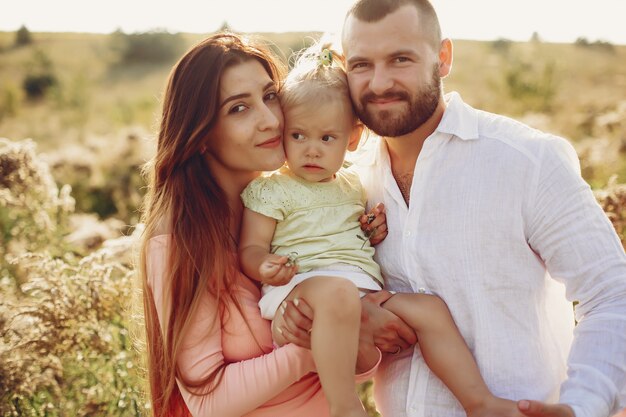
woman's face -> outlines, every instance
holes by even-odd
[[[279,168],[284,162],[285,158],[282,143],[283,116],[277,95],[277,87],[264,68],[258,60],[252,59],[228,68],[223,72],[220,84],[219,107],[217,111],[217,121],[210,133],[207,149],[209,163],[220,165],[221,170],[235,172],[269,171]]]

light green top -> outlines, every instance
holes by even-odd
[[[283,167],[267,176],[260,177],[251,182],[241,194],[244,205],[251,210],[277,220],[276,228],[271,245],[272,253],[286,255],[296,251],[299,274],[340,262],[360,267],[382,284],[382,278],[379,266],[373,260],[374,250],[360,228],[359,217],[364,213],[366,201],[364,191],[357,174],[349,169],[342,169],[336,174],[334,179],[328,182],[310,182],[296,176],[287,168]]]

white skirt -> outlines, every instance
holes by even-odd
[[[370,275],[365,272],[359,267],[344,263],[337,263],[331,265],[295,275],[290,282],[282,286],[276,286],[264,285],[262,289],[262,296],[259,305],[262,317],[269,320],[273,320],[276,311],[282,302],[298,284],[309,278],[319,276],[324,276],[339,277],[347,279],[355,284],[359,289],[362,296],[372,291],[377,291],[382,289],[379,283]]]

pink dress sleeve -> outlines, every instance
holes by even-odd
[[[182,351],[178,359],[178,364],[183,375],[189,381],[200,380],[222,365],[226,363],[222,380],[216,389],[208,395],[195,395],[188,391],[180,381],[177,382],[184,399],[192,415],[196,417],[212,416],[229,417],[241,416],[254,410],[270,400],[304,376],[314,370],[314,363],[310,351],[290,344],[265,354],[253,338],[239,336],[235,344],[239,353],[248,358],[234,362],[226,361],[223,350],[223,339],[233,335],[223,329],[225,324],[221,322],[215,299],[207,294],[196,313],[192,317],[189,330],[183,341]],[[148,257],[148,274],[158,313],[160,322],[163,323],[166,307],[166,302],[163,296],[163,273],[167,256],[167,238],[156,237],[151,240]]]

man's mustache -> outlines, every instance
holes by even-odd
[[[410,97],[409,97],[408,93],[401,91],[389,91],[391,92],[386,92],[382,95],[378,95],[373,93],[367,93],[362,96],[361,101],[364,103],[380,100],[402,100],[409,101]]]

